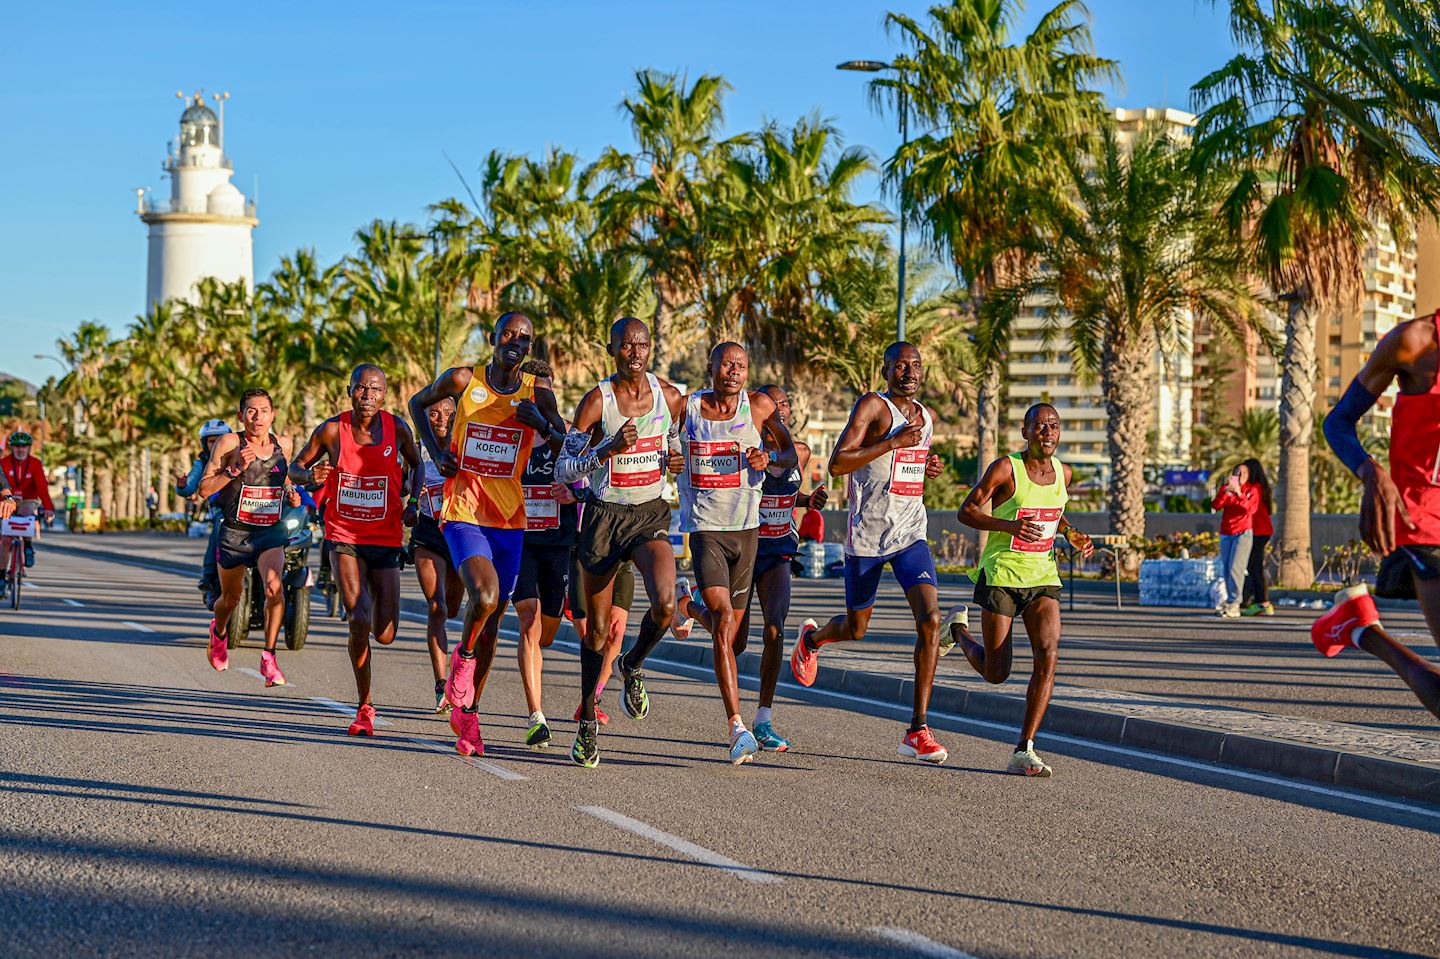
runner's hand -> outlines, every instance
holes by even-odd
[[[521,424],[537,431],[546,430],[548,422],[535,403],[529,399],[519,402],[515,410],[515,417]]]
[[[312,469],[312,479],[315,484],[324,484],[333,470],[333,466],[326,462],[322,462],[315,465]]]
[[[418,520],[419,513],[418,504],[408,504],[402,514],[402,522],[405,527],[414,527]]]
[[[567,505],[575,503],[577,500],[573,490],[567,485],[562,483],[552,483],[550,487],[552,496],[560,505]]]
[[[1412,530],[1417,528],[1410,515],[1391,476],[1372,459],[1360,468],[1360,474],[1364,487],[1361,504],[1360,529],[1362,539],[1373,551],[1386,556],[1397,548],[1397,518]]]
[[[1021,542],[1030,543],[1040,542],[1044,537],[1045,530],[1043,525],[1029,520],[1012,520],[1013,537]]]
[[[638,444],[638,432],[633,418],[628,418],[620,429],[612,438],[610,442],[611,450],[615,453],[624,453]]]
[[[936,454],[930,453],[927,459],[925,474],[927,479],[932,479],[937,477],[943,473],[945,469],[944,461]]]
[[[891,438],[891,449],[904,449],[919,446],[923,439],[923,417],[918,406],[915,412],[915,418],[908,420],[905,426]]]
[[[762,449],[751,447],[744,452],[750,469],[756,471],[762,471],[766,469],[769,464],[769,458],[767,453]]]
[[[1083,558],[1088,559],[1093,555],[1095,548],[1092,540],[1088,535],[1073,527],[1067,527],[1066,538],[1070,545],[1081,552]]]
[[[678,450],[671,450],[666,453],[666,468],[671,475],[678,475],[684,471],[685,465],[685,459],[683,454]]]
[[[823,509],[828,500],[828,487],[820,486],[810,492],[809,503],[809,508],[814,509]]]
[[[440,474],[448,478],[455,476],[458,472],[458,461],[453,450],[448,447],[441,451],[440,459],[436,463],[436,467]]]
[[[247,443],[242,445],[236,450],[237,462],[238,468],[243,471],[257,459],[257,453],[254,447]]]
[[[292,508],[300,506],[302,499],[298,488],[292,485],[286,485],[285,490],[287,504]]]

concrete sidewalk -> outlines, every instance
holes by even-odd
[[[1325,661],[1311,648],[1306,631],[1313,610],[1266,620],[1223,621],[1191,611],[1128,608],[1119,611],[1086,597],[1072,614],[1068,609],[1059,683],[1040,735],[1061,734],[1344,787],[1440,803],[1440,722],[1419,707],[1407,689],[1381,663],[1359,654]],[[881,595],[871,638],[849,648],[834,644],[824,649],[816,688],[889,704],[909,705],[913,692],[912,631],[899,596]],[[990,686],[974,675],[958,653],[942,660],[931,701],[931,711],[1019,726],[1029,668],[1028,645],[1017,635],[1014,675],[1002,686]],[[138,534],[46,537],[44,547],[154,565],[186,574],[195,572],[202,541]],[[820,615],[838,605],[838,581],[799,580],[792,609],[791,629],[806,615]],[[657,651],[651,665],[711,666],[713,649],[702,629],[690,642],[665,641]],[[1396,613],[1396,629],[1414,640],[1417,651],[1433,658],[1436,650],[1417,615]],[[405,608],[424,613],[412,576],[405,576]],[[758,651],[747,651],[740,656],[741,674],[754,675],[759,669]],[[787,665],[781,686],[795,693]],[[752,628],[751,650],[758,649],[758,624]]]

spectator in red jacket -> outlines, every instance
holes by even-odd
[[[1220,530],[1220,567],[1226,594],[1217,611],[1222,617],[1240,617],[1242,589],[1253,543],[1253,522],[1259,495],[1257,486],[1250,482],[1249,468],[1243,463],[1232,470],[1213,501],[1213,508],[1222,511]]]
[[[1274,616],[1274,609],[1268,598],[1268,587],[1265,568],[1266,549],[1273,535],[1272,515],[1273,511],[1273,495],[1263,465],[1254,458],[1244,461],[1250,476],[1249,485],[1255,487],[1257,493],[1253,521],[1253,542],[1248,562],[1248,569],[1244,585],[1242,602],[1246,604],[1241,614],[1247,616],[1261,615]]]

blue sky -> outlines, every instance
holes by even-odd
[[[628,144],[628,132],[616,108],[641,67],[723,74],[733,86],[726,121],[736,130],[816,112],[838,124],[848,142],[886,155],[895,143],[894,121],[871,112],[862,76],[833,69],[841,59],[888,56],[894,51],[881,26],[888,9],[921,15],[928,3],[845,0],[556,0],[407,3],[68,3],[7,5],[5,55],[0,60],[0,183],[0,370],[38,382],[60,369],[53,361],[31,359],[83,320],[96,319],[119,331],[144,306],[146,227],[134,216],[134,187],[169,192],[159,164],[182,109],[175,90],[228,91],[226,143],[240,188],[250,195],[258,176],[261,224],[255,234],[256,276],[268,275],[282,254],[310,245],[328,262],[348,252],[354,230],[375,217],[421,222],[427,204],[462,191],[442,151],[469,176],[489,149],[531,153],[556,144],[591,158],[608,143]],[[1091,0],[1097,52],[1120,61],[1125,84],[1111,96],[1117,106],[1187,105],[1189,85],[1230,55],[1224,6],[1189,0]],[[1031,3],[1021,21],[1029,25],[1049,3]]]

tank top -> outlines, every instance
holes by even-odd
[[[526,514],[521,475],[532,448],[536,431],[515,419],[516,405],[535,396],[535,376],[523,372],[518,388],[512,393],[497,393],[488,385],[482,368],[472,378],[470,387],[459,399],[450,442],[458,462],[458,472],[446,482],[442,519],[501,529],[525,529]]]
[[[679,478],[681,531],[687,533],[702,531],[733,531],[755,529],[760,525],[761,488],[765,472],[752,469],[745,457],[745,450],[762,447],[760,434],[754,423],[748,391],[740,391],[735,414],[727,420],[704,419],[701,400],[714,391],[704,390],[687,397],[686,422],[680,439],[686,467]]]
[[[1061,460],[1052,456],[1051,462],[1056,478],[1055,483],[1041,486],[1030,481],[1022,452],[1009,455],[1015,479],[1015,493],[1011,498],[993,506],[993,517],[1005,520],[1031,520],[1042,525],[1047,533],[1040,541],[1029,543],[1018,541],[1011,534],[990,532],[978,566],[985,576],[987,585],[1026,588],[1061,584],[1053,551],[1055,537],[1068,497]]]
[[[847,555],[870,557],[891,555],[927,539],[928,519],[923,499],[926,463],[933,433],[933,422],[929,410],[917,403],[922,412],[922,436],[918,445],[887,452],[847,476],[848,528],[845,550]],[[907,425],[906,417],[885,393],[879,393],[891,413],[892,423],[884,437],[893,436]]]
[[[435,463],[427,457],[422,462],[423,479],[420,493],[419,510],[421,516],[437,522],[443,510],[445,477],[440,473]]]
[[[1392,414],[1389,449],[1390,472],[1415,528],[1411,529],[1402,522],[1395,523],[1396,543],[1402,545],[1440,545],[1440,367],[1437,376],[1425,393],[1411,394],[1399,393]],[[1430,322],[1440,324],[1440,320],[1433,314]],[[1440,328],[1435,334],[1440,342]]]
[[[760,505],[759,541],[757,555],[766,556],[793,556],[798,553],[799,539],[794,517],[794,510],[802,479],[800,469],[796,467],[787,472],[785,476],[777,477],[767,470],[764,475]]]
[[[327,539],[340,543],[399,548],[402,544],[403,530],[402,479],[403,473],[396,443],[396,424],[394,416],[384,411],[376,413],[382,428],[382,438],[379,444],[358,445],[353,437],[352,412],[347,411],[339,416],[340,438],[339,459],[327,480]]]
[[[639,440],[631,449],[607,459],[590,477],[591,494],[602,502],[629,505],[637,505],[658,500],[663,496],[666,459],[666,439],[672,420],[659,380],[652,374],[646,373],[647,381],[653,398],[650,412],[634,420]],[[606,378],[597,385],[602,398],[602,429],[605,437],[615,436],[628,418],[621,413],[616,400],[612,378]]]
[[[222,513],[222,522],[227,527],[238,530],[268,529],[279,522],[283,506],[283,496],[288,469],[286,459],[273,432],[269,438],[272,445],[272,455],[263,459],[258,457],[216,494],[215,499]],[[240,442],[242,448],[248,441],[242,434]]]
[[[561,504],[552,494],[558,456],[547,444],[541,443],[534,446],[526,463],[522,479],[527,523],[524,542],[530,545],[571,546],[575,544],[579,525],[578,503]]]

